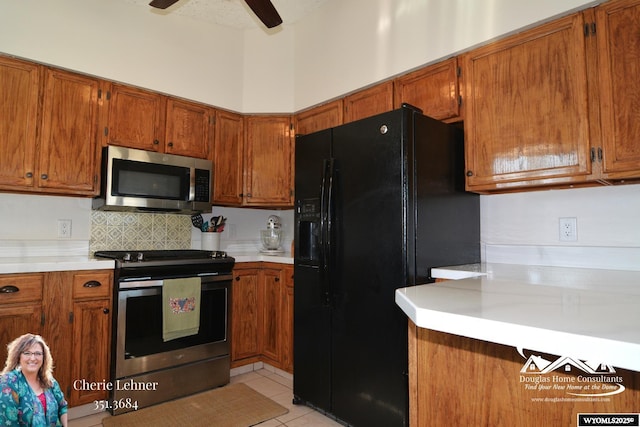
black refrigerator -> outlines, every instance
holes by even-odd
[[[408,380],[407,317],[395,303],[395,288],[433,282],[429,274],[432,267],[480,262],[479,196],[464,191],[464,164],[462,132],[457,128],[425,116],[416,108],[406,105],[399,109],[333,128],[296,138],[295,158],[294,331],[294,403],[310,405],[348,425],[363,427],[408,426]]]

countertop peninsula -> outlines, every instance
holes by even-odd
[[[433,277],[453,280],[398,289],[396,293],[396,302],[414,323],[419,327],[499,344],[562,355],[582,360],[590,360],[640,372],[640,271],[630,271],[496,264],[474,264],[463,266],[438,268],[432,271]]]

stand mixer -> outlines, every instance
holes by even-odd
[[[260,231],[263,248],[259,251],[262,253],[269,254],[280,254],[284,252],[280,247],[282,238],[281,221],[280,217],[275,215],[268,216],[267,225],[267,229]]]

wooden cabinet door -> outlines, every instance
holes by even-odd
[[[209,159],[213,146],[213,126],[215,115],[215,110],[207,106],[195,103],[168,98],[167,102],[166,111],[166,143],[165,152],[171,154],[187,156],[205,159]]]
[[[260,325],[261,319],[259,312],[261,305],[259,293],[259,283],[260,269],[251,269],[240,269],[234,270],[234,280],[232,290],[231,337],[231,362],[253,357],[258,357],[260,353],[259,342]]]
[[[97,135],[99,122],[99,92],[101,88],[101,80],[53,69],[46,70],[42,119],[42,134],[40,140],[40,149],[38,153],[38,170],[35,178],[39,187],[52,191],[68,194],[78,194],[95,195],[98,190],[98,172],[97,168],[99,147]]]
[[[108,126],[106,138],[106,144],[152,151],[164,152],[164,147],[166,98],[160,94],[114,83],[111,88],[111,98],[109,104]]]
[[[295,119],[295,131],[296,135],[304,135],[321,130],[331,128],[343,124],[343,100],[340,99],[335,101],[324,104],[296,114]]]
[[[216,114],[214,153],[213,161],[214,167],[213,192],[213,203],[221,205],[241,206],[243,197],[243,169],[244,135],[243,116],[218,109]]]
[[[293,373],[293,339],[294,317],[294,285],[293,266],[287,266],[283,268],[282,274],[284,281],[281,328],[281,368],[289,373]]]
[[[388,111],[393,110],[393,81],[388,81],[345,97],[344,100],[344,123],[347,123]]]
[[[107,298],[99,300],[78,301],[73,303],[73,360],[71,372],[72,381],[83,379],[90,382],[98,382],[109,378],[109,368],[111,317],[111,300]],[[72,386],[70,395],[68,397],[71,405],[80,405],[107,398],[109,393],[105,391],[78,390]]]
[[[282,270],[269,268],[262,269],[262,276],[263,282],[262,286],[263,300],[261,342],[262,355],[271,360],[271,363],[277,367],[281,367],[281,328],[283,293],[283,289]]]
[[[251,116],[246,118],[245,177],[244,206],[275,206],[288,207],[293,206],[293,141],[291,135],[291,116]]]
[[[75,380],[98,381],[109,378],[109,372],[111,337],[111,307],[113,270],[83,270],[81,271],[46,272],[44,299],[46,317],[44,336],[52,351],[56,367],[54,373],[70,405],[75,406],[107,398],[109,393],[103,391],[91,391],[75,390],[73,384]]]
[[[637,176],[640,171],[640,144],[638,140],[640,133],[640,67],[639,63],[640,45],[640,0],[625,0],[605,3],[596,8],[597,39],[601,120],[603,159],[604,172],[615,178],[623,178],[629,175]]]
[[[41,76],[41,67],[35,64],[0,56],[0,189],[12,189],[28,187],[32,186],[34,182],[35,166],[36,129],[37,125]]]
[[[394,86],[395,107],[400,108],[404,102],[423,110],[423,114],[439,120],[448,121],[460,120],[460,92],[458,78],[458,65],[457,58],[452,58],[394,79]]]
[[[467,188],[471,190],[496,189],[506,187],[512,183],[539,180],[549,183],[554,179],[563,180],[584,179],[591,171],[589,156],[591,138],[588,120],[587,79],[583,14],[578,13],[477,49],[463,56],[463,73],[465,85],[465,140],[467,171]]]

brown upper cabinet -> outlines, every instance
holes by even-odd
[[[216,114],[215,139],[214,159],[213,202],[221,205],[240,206],[243,200],[244,140],[244,121],[242,115],[224,111],[218,110]]]
[[[344,123],[348,123],[354,121],[388,111],[393,110],[393,81],[387,81],[347,96],[343,99],[344,105]]]
[[[105,131],[105,143],[109,145],[115,145],[144,150],[165,152],[164,136],[166,109],[166,98],[160,94],[120,84],[112,84],[109,105],[108,127]]]
[[[526,185],[527,181],[542,180],[546,182],[570,182],[573,177],[586,177],[591,171],[589,160],[591,134],[588,117],[589,111],[584,27],[583,15],[578,13],[477,49],[463,56],[463,70],[465,85],[465,143],[467,170],[467,188],[472,191],[491,190]]]
[[[291,116],[284,116],[251,116],[245,117],[244,181],[243,206],[293,207],[294,187],[294,154]]]
[[[109,105],[108,126],[105,130],[105,144],[116,145],[151,151],[202,158],[210,158],[213,143],[215,110],[211,107],[196,103],[177,99],[153,92],[119,84],[112,84]]]
[[[395,108],[400,108],[403,103],[408,103],[422,110],[424,114],[430,117],[447,122],[453,122],[461,120],[461,101],[459,82],[459,68],[457,58],[449,59],[420,69],[397,78],[394,81],[394,88]]]
[[[35,177],[38,187],[57,193],[95,195],[98,190],[98,168],[99,148],[97,130],[98,130],[104,82],[96,79],[64,71],[46,68],[44,99],[42,114],[42,126],[38,156],[38,173]]]
[[[96,195],[98,179],[97,165],[98,153],[97,132],[101,115],[103,87],[105,83],[100,80],[0,56],[0,70],[2,85],[0,89],[0,109],[3,119],[0,125],[0,188],[4,190],[79,195]]]
[[[181,155],[206,159],[210,159],[213,149],[214,134],[215,112],[213,108],[201,104],[170,98],[168,98],[166,109],[166,140],[165,153]]]
[[[216,135],[214,159],[214,204],[229,206],[275,207],[293,207],[293,145],[291,116],[243,116],[218,110],[216,121]]]
[[[595,157],[602,165],[602,173],[609,179],[621,179],[640,176],[640,144],[638,140],[640,133],[640,69],[639,61],[640,53],[640,0],[626,0],[604,3],[595,9],[596,36],[598,59],[600,111],[602,142],[598,147],[594,147]]]
[[[42,67],[28,62],[0,56],[0,112],[0,177],[0,189],[17,190],[33,187],[36,170],[35,157]]]
[[[640,88],[636,83],[640,77],[640,70],[637,66],[637,53],[640,48],[640,2],[636,0],[609,1],[595,8],[573,14],[475,50],[463,56],[463,73],[465,84],[465,137],[467,172],[467,190],[480,192],[503,191],[529,187],[583,185],[640,177],[640,146],[636,141],[640,127],[637,104]]]
[[[295,131],[296,135],[306,135],[321,130],[331,128],[343,124],[343,100],[339,99],[325,104],[314,107],[296,114],[295,119]]]

